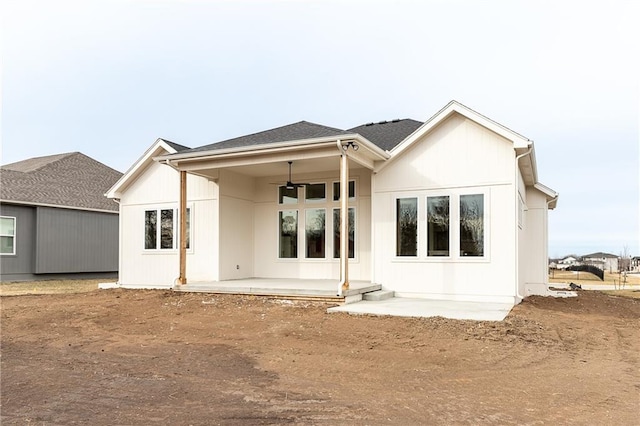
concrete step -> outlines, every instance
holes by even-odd
[[[386,300],[391,298],[394,297],[394,291],[378,290],[376,291],[366,293],[363,295],[363,299],[369,301],[377,301]]]

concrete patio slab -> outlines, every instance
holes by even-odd
[[[434,317],[438,316],[453,319],[488,321],[503,321],[514,305],[510,303],[499,303],[452,301],[406,298],[399,298],[395,297],[386,300],[374,301],[365,301],[329,308],[327,312],[346,312],[350,314],[362,314],[413,317]]]

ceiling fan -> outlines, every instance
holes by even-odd
[[[309,185],[309,183],[300,183],[292,182],[292,161],[288,161],[289,171],[289,176],[287,181],[284,185],[281,183],[274,183],[281,186],[283,186],[287,189],[292,190],[301,187]]]

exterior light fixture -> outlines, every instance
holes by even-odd
[[[359,149],[359,145],[357,144],[353,141],[349,141],[342,144],[342,149],[345,151],[347,151],[350,146],[354,151],[357,151]]]

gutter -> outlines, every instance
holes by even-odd
[[[268,151],[281,151],[293,149],[300,150],[305,148],[318,147],[325,145],[329,147],[346,140],[355,140],[363,147],[373,154],[381,159],[389,159],[388,153],[358,134],[347,134],[336,138],[336,136],[311,139],[307,139],[248,146],[223,149],[212,149],[212,150],[173,154],[154,157],[155,161],[162,162],[165,160],[172,160],[173,162],[188,161],[202,161],[217,158],[224,158],[240,156],[259,155]]]
[[[534,146],[530,145],[528,150],[524,153],[516,156],[515,160],[514,181],[514,222],[515,227],[514,228],[515,232],[514,241],[515,265],[515,285],[516,295],[520,300],[524,299],[524,296],[520,294],[519,283],[519,230],[517,220],[518,222],[519,206],[518,176],[519,168],[519,159],[528,155],[532,152]]]

